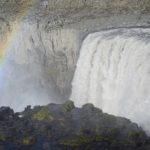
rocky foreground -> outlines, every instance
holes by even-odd
[[[146,135],[144,131],[136,124],[127,119],[110,115],[102,112],[100,109],[96,108],[91,104],[87,104],[80,108],[76,108],[71,100],[63,104],[50,104],[46,106],[37,106],[32,109],[29,105],[23,112],[19,113],[14,113],[14,111],[8,107],[0,107],[0,150],[63,150],[145,150],[149,150],[150,140]]]

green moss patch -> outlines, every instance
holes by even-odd
[[[6,140],[5,136],[2,134],[0,134],[0,141],[2,141],[2,142]]]
[[[55,119],[49,114],[48,108],[45,107],[43,108],[39,111],[33,115],[33,119],[39,121],[44,121],[45,120],[49,122],[51,122]]]
[[[26,137],[22,139],[21,144],[27,146],[33,145],[35,143],[35,139],[32,137]]]

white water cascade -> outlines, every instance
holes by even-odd
[[[80,54],[76,70],[72,84],[72,90],[71,99],[74,100],[76,105],[80,106],[86,103],[93,103],[97,107],[101,108],[105,112],[112,114],[121,116],[126,117],[136,122],[140,125],[150,134],[150,29],[144,29],[138,28],[136,29],[117,29],[95,33],[91,34],[85,39],[81,48]]]

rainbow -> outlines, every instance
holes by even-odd
[[[27,16],[32,9],[34,5],[35,5],[38,0],[27,0],[26,2],[22,3],[22,4],[17,11],[18,12],[15,17],[15,21],[11,23],[11,27],[10,28],[12,29],[7,30],[4,34],[0,35],[0,68],[1,66],[1,65],[4,61],[6,57],[7,53],[7,49],[9,49],[13,43],[14,40],[16,36],[17,32],[24,17]]]

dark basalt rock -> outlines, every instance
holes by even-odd
[[[19,113],[14,113],[13,110],[8,107],[0,107],[0,150],[107,150],[145,150],[150,148],[150,142],[149,138],[141,128],[136,124],[125,118],[117,117],[104,113],[100,109],[96,108],[91,104],[87,104],[80,108],[75,107],[72,101],[68,101],[63,104],[50,104],[46,106],[37,106],[32,109],[29,105],[23,112]]]

